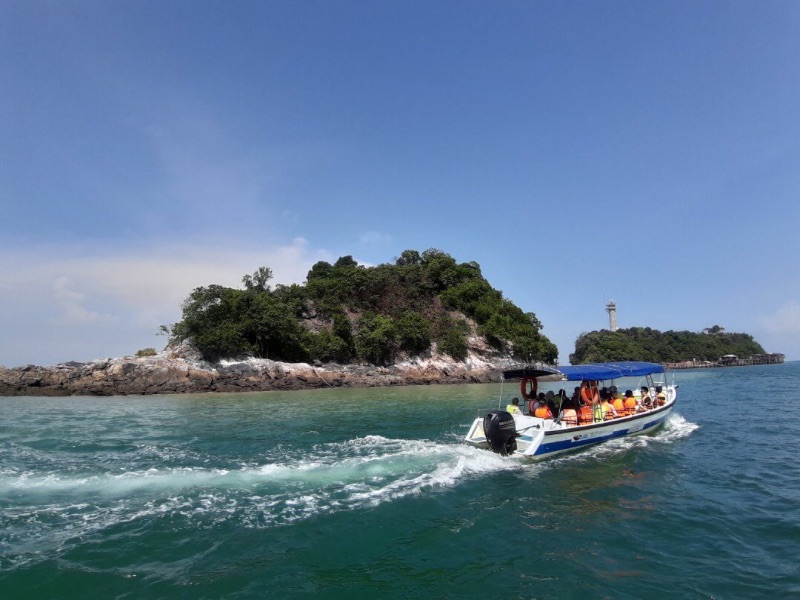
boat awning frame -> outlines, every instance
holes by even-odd
[[[534,377],[541,381],[546,380],[555,381],[560,380],[575,381],[590,380],[594,381],[618,379],[624,377],[639,377],[665,372],[663,365],[656,363],[636,361],[622,361],[620,362],[594,363],[579,365],[571,365],[555,367],[547,367],[540,365],[520,365],[504,370],[503,379],[520,379],[524,377]]]

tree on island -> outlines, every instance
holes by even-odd
[[[345,363],[356,361],[388,365],[401,356],[419,356],[430,352],[434,343],[440,351],[460,361],[467,356],[469,335],[481,336],[495,350],[526,361],[540,360],[554,363],[558,353],[554,344],[541,333],[542,325],[533,313],[525,313],[486,281],[477,262],[459,263],[438,248],[421,252],[406,249],[393,263],[369,267],[359,264],[350,256],[341,257],[333,264],[321,260],[312,266],[303,285],[268,285],[273,275],[271,269],[263,267],[242,279],[244,290],[214,285],[196,288],[182,304],[182,321],[163,329],[169,332],[171,344],[190,339],[207,360],[251,356],[294,362],[315,360]]]

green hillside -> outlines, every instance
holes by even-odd
[[[435,248],[421,252],[405,250],[394,263],[369,267],[359,264],[350,256],[341,257],[333,264],[318,261],[311,269],[304,285],[270,286],[271,271],[267,266],[243,278],[243,289],[211,285],[195,289],[182,305],[182,321],[162,329],[169,333],[171,344],[190,339],[207,360],[251,356],[294,362],[318,360],[345,363],[358,362],[389,364],[403,357],[422,355],[430,352],[434,343],[440,352],[459,360],[467,357],[469,336],[479,335],[496,351],[509,354],[521,360],[555,361],[558,353],[556,346],[540,333],[541,324],[533,313],[525,313],[486,281],[477,262],[458,263],[449,255]]]
[[[764,353],[762,346],[755,341],[751,335],[743,333],[699,333],[687,331],[671,331],[663,332],[649,328],[634,327],[613,332],[607,330],[595,331],[581,334],[576,340],[574,353],[569,356],[571,364],[628,360],[638,360],[656,362],[676,362],[693,359],[702,360],[715,360],[727,354],[732,354],[742,357]]]

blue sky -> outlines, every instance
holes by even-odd
[[[274,269],[278,283],[301,282],[312,263],[349,254],[370,265],[391,261],[405,249],[441,248],[460,261],[478,261],[490,282],[524,309],[535,312],[566,362],[578,333],[608,326],[604,302],[616,299],[619,325],[697,331],[714,324],[753,334],[766,348],[800,360],[800,197],[800,4],[788,1],[628,2],[203,2],[72,2],[8,0],[0,4],[0,348],[0,365],[50,364],[122,355],[166,342],[155,334],[159,325],[180,319],[180,302],[196,285],[238,285],[242,275],[266,264]]]

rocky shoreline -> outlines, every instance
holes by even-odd
[[[252,359],[208,364],[187,352],[172,351],[153,357],[138,358],[130,357],[99,360],[86,363],[70,362],[48,367],[30,365],[11,369],[0,367],[0,396],[64,396],[77,395],[98,396],[224,392],[247,392],[346,387],[365,387],[469,383],[485,383],[499,380],[500,372],[508,363],[507,359],[495,358],[487,359],[472,353],[466,360],[459,362],[439,357],[416,359],[385,367],[353,365],[285,363],[262,359]]]

